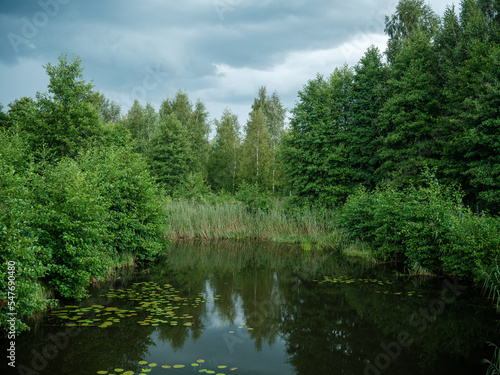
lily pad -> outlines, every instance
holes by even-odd
[[[108,374],[108,371],[101,370],[96,372],[98,373],[96,374],[102,374],[103,375]]]
[[[185,366],[186,365],[178,364],[176,365],[174,365],[173,368],[184,368]]]
[[[116,372],[123,372],[124,370],[120,368],[117,368],[113,370]]]
[[[143,365],[147,364],[147,361],[139,361],[138,363],[141,365]]]
[[[151,363],[147,366],[151,367],[155,367],[158,365],[155,363]]]

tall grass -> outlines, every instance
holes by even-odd
[[[325,213],[317,213],[307,209],[287,213],[282,203],[277,201],[266,211],[249,212],[241,202],[234,200],[227,200],[215,202],[200,202],[185,200],[175,200],[169,204],[169,228],[166,234],[170,239],[254,239],[278,242],[291,242],[302,243],[304,248],[318,247],[323,248],[336,248],[341,246],[343,239],[341,232],[332,226],[332,217]]]

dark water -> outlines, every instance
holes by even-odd
[[[500,342],[495,311],[479,291],[470,286],[439,278],[402,277],[387,267],[324,253],[304,252],[296,247],[233,242],[172,244],[168,257],[148,269],[124,271],[119,278],[91,291],[91,297],[75,307],[64,308],[46,315],[32,326],[32,330],[16,339],[16,369],[6,367],[6,357],[1,363],[0,374],[84,375],[107,371],[111,374],[179,374],[213,373],[220,374],[485,374],[486,367],[480,360],[492,357],[486,341]]]

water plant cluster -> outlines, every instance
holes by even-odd
[[[135,306],[129,310],[114,306],[93,305],[88,307],[68,306],[50,311],[54,318],[63,320],[66,326],[95,326],[99,328],[107,328],[131,317],[136,317],[141,313],[141,320],[136,320],[137,324],[144,326],[148,325],[155,326],[162,324],[167,324],[174,326],[181,324],[188,327],[194,325],[193,316],[189,313],[184,313],[183,307],[197,308],[200,304],[217,300],[220,296],[200,296],[193,298],[181,297],[172,285],[168,284],[160,285],[154,282],[139,282],[134,284],[129,288],[116,290],[112,289],[101,296],[115,301],[120,299],[133,302]]]
[[[221,371],[233,371],[237,370],[237,367],[230,367],[226,365],[206,366],[206,361],[202,359],[197,359],[196,361],[189,364],[190,365],[182,364],[176,364],[170,365],[166,364],[158,366],[163,369],[173,369],[175,370],[180,369],[189,368],[193,369],[196,373],[200,373],[220,375],[224,375],[227,373]],[[142,368],[137,372],[129,370],[125,371],[124,369],[118,368],[109,371],[105,370],[100,370],[95,373],[103,375],[135,375],[146,374],[150,373],[150,372],[159,365],[156,363],[149,363],[146,361],[139,361],[138,364]],[[167,374],[169,372],[161,372]]]

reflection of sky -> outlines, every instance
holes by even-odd
[[[202,297],[210,299],[206,304],[206,312],[202,317],[202,323],[205,327],[202,334],[196,341],[191,338],[187,339],[181,350],[175,351],[168,341],[162,341],[156,331],[151,337],[155,345],[148,347],[149,357],[144,359],[149,362],[155,362],[160,366],[165,364],[169,365],[180,364],[186,365],[185,369],[176,369],[177,373],[194,373],[191,364],[200,359],[206,360],[202,368],[212,369],[217,372],[231,373],[235,375],[246,374],[294,374],[293,367],[287,363],[287,356],[285,348],[285,341],[279,336],[273,344],[263,343],[261,352],[256,350],[254,340],[250,338],[246,326],[242,329],[238,327],[245,323],[243,305],[243,301],[239,295],[233,294],[232,298],[235,317],[233,325],[220,315],[219,310],[215,305],[214,299],[215,293],[207,279]],[[217,371],[217,365],[225,365],[229,367],[222,371]],[[229,371],[230,368],[238,368],[233,372]]]

